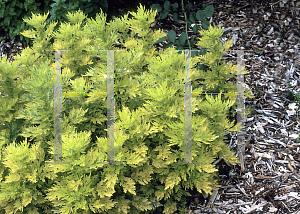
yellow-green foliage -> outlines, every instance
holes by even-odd
[[[218,186],[217,170],[212,163],[216,157],[222,157],[226,160],[235,163],[234,155],[223,142],[223,134],[233,129],[233,123],[228,121],[227,116],[228,108],[234,104],[233,100],[222,101],[220,96],[195,96],[192,100],[193,162],[201,162],[200,165],[189,164],[179,165],[173,163],[184,161],[184,55],[179,55],[175,49],[169,48],[163,52],[157,52],[151,45],[165,34],[160,31],[152,32],[149,28],[155,17],[155,12],[145,12],[141,6],[132,19],[128,19],[128,15],[106,24],[106,17],[102,12],[95,20],[87,18],[86,25],[82,26],[85,15],[81,12],[67,14],[70,23],[62,23],[58,31],[53,35],[54,23],[44,30],[46,15],[35,15],[25,21],[34,27],[36,31],[24,31],[23,35],[34,39],[33,49],[25,48],[12,64],[6,63],[6,58],[0,61],[1,93],[9,96],[1,97],[1,109],[0,118],[6,126],[1,126],[0,144],[2,148],[0,170],[2,177],[0,196],[0,207],[8,213],[52,213],[53,205],[61,207],[61,213],[143,213],[163,204],[163,213],[174,213],[177,209],[175,204],[185,196],[190,195],[189,190],[195,188],[200,192],[209,193]],[[63,92],[106,92],[107,52],[97,50],[114,49],[119,37],[124,51],[115,52],[115,155],[115,162],[125,161],[124,165],[96,164],[106,161],[107,138],[105,137],[106,125],[106,95],[83,96],[77,95],[63,95],[63,109],[62,142],[63,162],[72,162],[64,165],[45,164],[45,161],[53,161],[54,145],[54,104],[53,100],[54,70],[53,53],[45,50],[70,49],[62,52],[62,84]],[[194,72],[196,78],[212,79],[210,75]],[[13,78],[21,76],[15,88]],[[53,44],[48,41],[53,37],[57,38]],[[212,58],[207,57],[208,63],[213,64]],[[133,30],[131,35],[126,35],[129,29]],[[215,86],[222,89],[221,82]],[[227,69],[222,75],[228,74]]]
[[[220,28],[222,27],[214,28],[210,25],[208,30],[199,32],[202,36],[200,41],[195,45],[201,46],[207,50],[206,55],[195,56],[193,66],[200,62],[208,67],[207,71],[192,69],[192,76],[193,80],[204,80],[202,81],[198,81],[198,85],[193,83],[193,92],[222,92],[229,93],[236,92],[237,88],[236,83],[228,83],[224,84],[228,78],[236,77],[237,71],[237,65],[229,63],[225,63],[222,59],[225,52],[229,50],[232,45],[232,38],[223,44],[221,43],[220,38],[223,33],[223,29]],[[235,102],[236,98],[235,94],[227,95],[225,94],[222,98],[222,100],[231,100]],[[253,95],[249,89],[245,89],[244,97],[254,98]],[[234,107],[230,113],[231,117],[235,115],[236,103]],[[245,70],[241,71],[245,74],[249,73]],[[201,86],[199,85],[201,82]]]

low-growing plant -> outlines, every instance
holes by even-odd
[[[295,104],[296,102],[299,107],[298,108],[299,111],[300,103],[300,91],[298,91],[298,92],[295,96]]]
[[[286,91],[286,95],[287,97],[290,101],[294,101],[295,96],[294,96],[293,92],[289,89]]]
[[[56,23],[51,22],[50,26],[45,29],[46,15],[34,15],[32,19],[25,20],[36,29],[22,32],[24,36],[34,39],[34,46],[23,50],[21,55],[15,56],[16,62],[8,63],[5,58],[0,61],[0,89],[6,97],[1,97],[0,118],[6,124],[0,126],[0,143],[1,154],[0,171],[1,177],[0,208],[8,212],[39,213],[50,214],[53,206],[61,207],[61,213],[140,213],[149,211],[163,205],[158,213],[170,214],[177,210],[176,203],[186,196],[191,196],[188,190],[195,189],[200,193],[210,194],[218,185],[219,178],[213,161],[222,156],[226,161],[236,164],[235,156],[224,142],[224,134],[234,130],[234,124],[228,120],[227,113],[235,101],[217,96],[198,96],[192,99],[192,157],[192,161],[200,164],[174,164],[185,160],[184,109],[184,57],[179,55],[174,48],[168,48],[158,53],[153,49],[153,43],[166,34],[160,31],[153,32],[148,28],[154,20],[155,14],[140,7],[136,13],[130,13],[135,17],[128,20],[128,15],[107,24],[103,12],[94,20],[88,19],[85,26],[81,25],[86,16],[81,12],[67,14],[70,23],[62,23],[58,31],[52,33]],[[208,49],[207,55],[199,57],[207,65],[208,71],[192,70],[195,88],[201,93],[204,88],[219,92],[236,88],[234,84],[224,84],[224,80],[236,70],[236,66],[221,62],[223,53],[231,46],[232,39],[221,45],[222,28],[210,28],[202,33],[203,37],[199,44]],[[105,160],[108,139],[105,135],[107,118],[106,97],[96,96],[92,93],[105,92],[108,78],[107,52],[98,50],[114,50],[117,37],[125,48],[115,54],[115,162],[124,161],[124,164],[102,164]],[[54,69],[53,56],[45,50],[71,50],[64,53],[61,62],[62,90],[67,93],[80,93],[85,92],[88,96],[62,96],[62,145],[63,161],[72,164],[45,164],[54,159],[54,99],[53,81]],[[13,79],[22,76],[16,87]],[[56,40],[52,45],[48,39],[55,36]],[[128,29],[132,29],[131,35],[127,35]],[[99,61],[95,61],[94,57],[99,57]],[[141,38],[135,38],[138,33]],[[208,86],[202,86],[202,81]],[[18,135],[23,138],[17,140]]]
[[[249,106],[249,107],[245,109],[245,118],[247,119],[248,116],[253,114],[254,110],[252,106]]]
[[[298,134],[299,136],[296,141],[296,143],[300,143],[300,133]]]
[[[293,102],[289,104],[289,109],[293,109],[291,110],[294,111],[297,113],[300,109],[300,90],[295,96],[294,94],[289,88],[286,93],[287,97],[290,101],[291,101]]]
[[[170,30],[167,35],[167,37],[160,38],[155,44],[165,41],[169,42],[163,46],[163,49],[173,46],[178,48],[175,49],[180,50],[186,49],[193,50],[199,50],[195,46],[196,40],[188,40],[188,28],[193,27],[193,33],[197,35],[198,29],[197,21],[201,21],[202,28],[207,30],[210,25],[209,21],[205,20],[207,18],[212,16],[214,12],[214,8],[213,5],[202,5],[205,6],[204,10],[199,10],[195,13],[191,12],[192,4],[190,3],[184,6],[183,0],[181,0],[181,6],[176,1],[173,5],[167,0],[163,0],[163,7],[158,3],[151,5],[152,10],[156,10],[159,15],[160,19],[165,19],[170,13],[174,21],[178,21],[183,14],[185,18],[185,30],[176,40],[176,33],[174,30]],[[192,57],[198,55],[196,51],[192,51]],[[205,49],[201,49],[200,54],[205,54]]]

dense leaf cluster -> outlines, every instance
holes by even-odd
[[[234,164],[236,158],[223,141],[223,134],[234,130],[234,124],[228,120],[228,109],[236,103],[228,97],[214,96],[195,96],[192,100],[192,154],[193,161],[202,164],[174,164],[184,161],[184,84],[185,78],[184,55],[180,54],[172,47],[157,53],[153,47],[153,43],[165,35],[161,30],[153,32],[148,28],[154,20],[155,13],[139,7],[132,19],[128,19],[128,14],[106,24],[106,17],[102,12],[94,19],[87,19],[86,24],[82,25],[86,17],[82,11],[67,14],[70,23],[62,23],[58,31],[54,32],[54,28],[57,23],[51,22],[48,28],[45,28],[47,15],[33,15],[31,19],[24,20],[36,30],[23,31],[23,35],[34,40],[33,48],[25,48],[12,64],[8,63],[5,58],[0,61],[0,85],[1,95],[0,120],[4,125],[0,126],[1,161],[0,166],[1,181],[0,200],[0,208],[7,213],[51,213],[56,205],[62,213],[143,213],[147,213],[156,207],[163,208],[163,213],[173,213],[177,210],[176,203],[189,195],[189,190],[195,188],[199,192],[209,193],[218,186],[217,170],[212,163],[219,156]],[[205,90],[234,90],[235,84],[224,85],[225,76],[234,71],[234,66],[222,64],[220,58],[222,51],[230,47],[230,42],[223,45],[218,40],[221,30],[211,28],[203,32],[202,45],[207,48],[208,54],[193,59],[193,64],[202,59],[211,72],[192,68],[193,78],[204,81],[205,85],[194,81],[195,90],[201,92]],[[105,135],[106,127],[106,96],[90,94],[107,91],[107,50],[114,50],[118,37],[122,45],[122,51],[115,52],[115,120],[115,160],[126,164],[98,164],[106,161],[107,139]],[[54,147],[54,70],[53,53],[45,50],[69,50],[62,53],[62,74],[61,85],[64,93],[86,93],[86,95],[63,95],[62,106],[62,145],[63,161],[72,164],[45,164],[46,161],[53,161]],[[16,86],[14,80],[21,76]],[[56,39],[54,43],[50,43],[51,37]],[[132,34],[126,34],[130,28]]]

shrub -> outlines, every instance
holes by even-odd
[[[5,58],[0,61],[1,91],[5,96],[1,98],[0,119],[6,124],[0,128],[0,144],[2,148],[0,170],[2,177],[0,196],[0,207],[8,213],[51,213],[54,206],[61,207],[61,213],[135,213],[148,212],[163,204],[163,213],[172,213],[177,210],[175,201],[179,201],[185,196],[190,196],[189,190],[196,188],[198,192],[209,193],[218,186],[217,168],[211,163],[219,156],[235,165],[235,157],[223,141],[223,134],[233,130],[233,123],[227,120],[228,108],[235,103],[229,100],[222,101],[221,96],[198,96],[192,99],[193,112],[192,129],[192,153],[193,161],[202,164],[174,164],[184,160],[184,77],[184,57],[172,47],[157,53],[152,44],[164,35],[161,31],[150,32],[149,27],[154,20],[155,13],[145,11],[141,6],[136,13],[131,14],[135,17],[128,20],[128,14],[106,25],[105,20],[106,16],[101,12],[95,19],[88,19],[85,26],[81,25],[86,16],[80,11],[68,14],[69,23],[62,23],[58,32],[52,33],[56,23],[51,22],[48,28],[44,30],[47,15],[36,15],[24,21],[33,26],[35,30],[22,32],[24,36],[35,39],[33,47],[24,49],[12,64],[8,63]],[[113,49],[118,37],[121,41],[124,51],[115,52],[115,146],[116,162],[125,162],[125,164],[98,164],[106,161],[107,136],[105,138],[106,106],[106,96],[94,96],[87,93],[106,92],[107,53],[98,49]],[[45,164],[46,161],[53,161],[54,147],[54,107],[53,72],[54,66],[52,53],[48,50],[70,49],[62,55],[62,78],[61,83],[63,92],[87,92],[86,96],[76,96],[64,95],[62,102],[62,147],[63,161],[72,164]],[[219,67],[213,68],[211,62],[212,58],[209,54],[206,59],[209,68],[218,70],[221,78],[228,71]],[[210,28],[205,35],[216,39],[219,30]],[[213,79],[196,69],[193,74],[198,78]],[[224,89],[228,86],[220,86],[221,82],[216,82],[213,87],[219,89]],[[20,76],[16,88],[13,79]],[[48,41],[53,37],[57,38],[53,44]],[[217,57],[221,49],[214,49]],[[202,86],[195,82],[195,86],[200,90]],[[227,70],[234,71],[229,65]],[[229,41],[224,47],[229,48]],[[126,34],[130,28],[131,35]],[[137,33],[140,38],[134,38]]]

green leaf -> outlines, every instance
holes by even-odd
[[[4,7],[0,8],[0,17],[1,19],[4,15]]]
[[[261,52],[261,50],[255,49],[255,53],[258,54],[262,53]]]
[[[192,13],[190,13],[189,18],[189,19],[192,23],[196,23],[196,18],[194,14]]]
[[[295,96],[295,100],[298,102],[300,102],[300,92],[298,92]]]
[[[192,6],[192,4],[190,3],[186,5],[185,8],[186,11],[189,12]]]
[[[59,4],[55,3],[53,3],[50,5],[52,8],[57,6]]]
[[[154,43],[155,44],[162,43],[160,42],[166,41],[166,37],[163,37],[161,38]]]
[[[184,31],[179,37],[179,42],[180,40],[181,45],[184,45],[186,40],[187,40],[187,35]]]
[[[160,19],[165,19],[167,16],[169,12],[165,10],[163,11],[162,11],[160,15]]]
[[[152,4],[150,7],[151,9],[155,11],[156,9],[159,14],[162,10],[162,7],[158,4]]]
[[[5,19],[4,22],[5,25],[8,26],[9,26],[10,22],[10,19]]]
[[[196,34],[197,34],[198,29],[198,25],[196,23],[193,27],[193,33]]]
[[[198,10],[196,14],[196,18],[200,21],[203,21],[205,17],[204,12],[202,10]]]
[[[167,35],[167,37],[170,42],[174,43],[176,36],[176,32],[174,30],[170,30]]]
[[[170,11],[170,2],[168,1],[167,0],[164,4],[164,9],[168,11]]]
[[[204,13],[206,17],[211,17],[212,16],[214,12],[214,8],[213,5],[211,5],[207,6],[204,10]]]
[[[191,21],[189,19],[185,21],[185,23],[187,26],[187,28],[190,28],[191,24]]]
[[[200,51],[201,56],[202,55],[205,55],[206,53],[206,48],[202,48]]]
[[[183,50],[184,49],[183,46],[179,45],[177,46],[177,50]]]
[[[173,11],[177,11],[178,7],[178,3],[176,2],[175,2],[172,7],[173,9]]]
[[[178,19],[178,13],[175,12],[173,15],[174,22],[175,21],[179,20]]]
[[[192,46],[198,41],[194,40],[190,40],[191,47]]]
[[[196,53],[199,53],[195,51],[191,51],[191,57],[199,55]],[[199,49],[193,48],[191,49],[193,50],[197,50]]]
[[[206,29],[208,29],[210,25],[209,21],[205,21],[207,20],[204,21],[201,23],[203,28]]]
[[[204,70],[207,70],[207,66],[206,66],[203,64],[199,64],[199,66],[197,66],[198,69],[206,71]]]
[[[177,40],[176,38],[175,43],[177,46],[181,44],[178,38]]]

